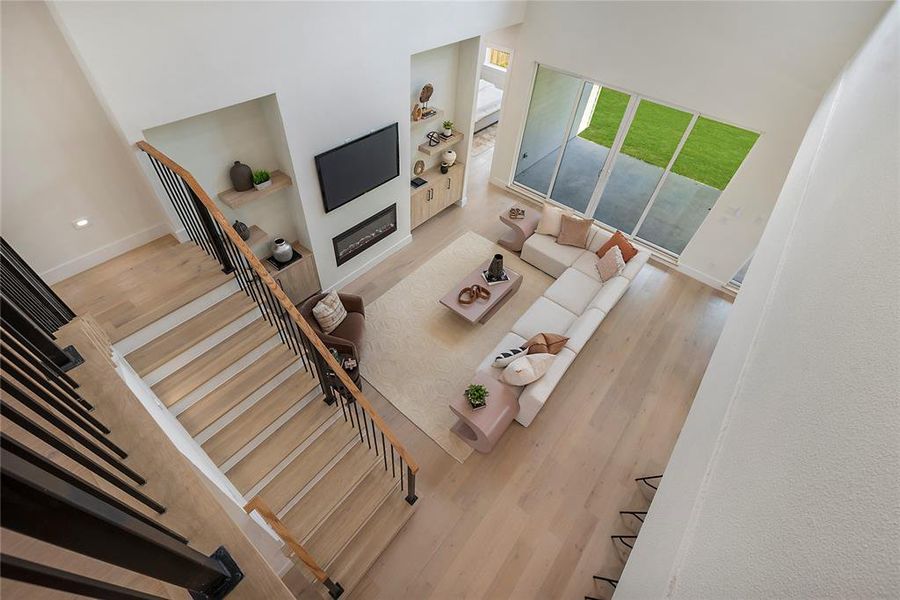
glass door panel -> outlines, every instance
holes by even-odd
[[[595,219],[626,233],[632,233],[675,152],[679,143],[692,119],[693,114],[650,101],[642,98],[638,107],[593,215]]]
[[[721,192],[728,184],[758,138],[759,134],[709,119],[699,117],[645,219],[637,231],[637,236],[675,254],[681,254],[717,200]]]
[[[548,193],[576,103],[580,99],[584,85],[584,80],[561,73],[539,65],[535,78],[532,94],[513,180],[518,183],[544,195]]]
[[[630,95],[592,83],[585,82],[574,120],[550,197],[554,200],[580,212],[585,213],[627,108]]]

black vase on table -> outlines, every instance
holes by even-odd
[[[488,278],[492,281],[498,281],[502,279],[504,274],[503,261],[503,256],[500,254],[495,254],[488,269]]]

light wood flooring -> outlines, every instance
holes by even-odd
[[[473,454],[464,464],[458,464],[368,385],[363,389],[420,463],[418,510],[350,597],[369,600],[407,598],[581,598],[584,594],[608,598],[607,590],[592,583],[591,574],[619,575],[622,565],[608,536],[628,532],[617,511],[647,506],[632,478],[662,473],[730,308],[731,300],[725,295],[653,261],[645,267],[572,366],[529,429],[514,423],[490,455]],[[496,216],[515,202],[514,197],[487,182],[492,151],[472,160],[467,207],[452,207],[413,231],[413,243],[343,289],[372,301],[468,229],[494,240],[506,230]]]

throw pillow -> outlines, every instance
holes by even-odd
[[[551,354],[532,354],[517,359],[505,368],[501,376],[502,380],[506,383],[517,386],[524,386],[534,382],[541,378],[547,371],[550,367],[555,357]]]
[[[588,237],[590,232],[592,221],[588,219],[583,219],[573,215],[563,214],[561,220],[560,232],[556,241],[558,244],[567,245],[583,248],[587,246]]]
[[[562,209],[548,204],[543,207],[542,216],[536,229],[536,233],[550,235],[554,237],[558,236],[560,232],[561,220],[563,213]]]
[[[620,274],[625,269],[625,262],[623,258],[621,250],[618,246],[613,246],[600,258],[596,259],[595,266],[601,278],[601,280],[605,282]]]
[[[550,333],[538,333],[523,344],[522,348],[527,349],[528,354],[531,355],[542,353],[548,353],[554,355],[558,353],[562,350],[569,338],[558,334]]]
[[[620,231],[616,231],[611,238],[598,249],[596,253],[598,257],[601,257],[614,245],[620,248],[624,262],[630,261],[633,257],[637,255],[638,251],[627,239]]]
[[[330,333],[339,326],[342,321],[346,318],[347,312],[340,299],[337,292],[332,291],[319,301],[313,309],[313,315],[324,333]]]
[[[513,348],[503,352],[496,356],[492,364],[493,367],[504,368],[516,359],[526,354],[527,349],[519,347],[520,348]]]

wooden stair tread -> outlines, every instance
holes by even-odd
[[[324,396],[316,397],[304,408],[281,426],[232,468],[225,473],[241,494],[245,494],[312,434],[339,409],[335,406],[329,406],[323,401]]]
[[[355,431],[339,418],[317,437],[315,441],[294,459],[268,484],[259,493],[273,511],[278,512],[325,467],[354,437],[358,437]]]
[[[263,343],[277,334],[275,329],[263,319],[259,318],[244,329],[234,334],[159,382],[152,387],[155,394],[167,407],[172,405],[253,350]]]
[[[283,516],[282,520],[288,528],[302,543],[316,527],[339,503],[346,495],[351,493],[356,486],[364,477],[381,457],[377,456],[363,443],[358,443],[346,454]]]
[[[322,564],[330,564],[340,551],[344,549],[391,493],[399,494],[399,478],[392,478],[390,471],[385,471],[382,464],[374,464],[356,487],[334,509],[303,544],[313,557]]]
[[[256,307],[243,291],[238,291],[127,355],[126,359],[140,376],[144,376],[195,345]]]
[[[350,542],[325,569],[331,575],[332,579],[340,583],[347,593],[351,592],[359,583],[378,558],[387,548],[415,511],[415,505],[410,505],[405,499],[404,494],[398,490],[389,494],[386,499]]]
[[[298,358],[285,345],[278,345],[258,360],[215,389],[177,416],[179,420],[191,436],[195,436],[280,373]]]
[[[283,382],[234,420],[201,445],[203,449],[217,466],[221,465],[305,396],[317,385],[316,380],[305,371],[299,371],[291,375]],[[311,408],[306,406],[301,413]]]

